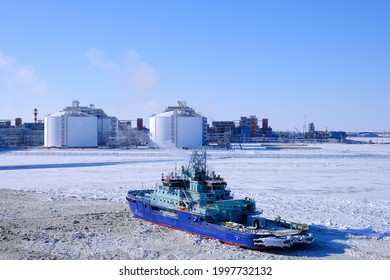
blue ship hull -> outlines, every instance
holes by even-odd
[[[156,207],[150,204],[150,199],[147,197],[132,196],[129,191],[129,194],[126,198],[128,202],[129,206],[135,217],[140,218],[158,224],[199,235],[208,238],[216,239],[224,243],[250,249],[261,249],[273,247],[289,247],[296,244],[303,243],[310,243],[312,240],[312,236],[305,231],[292,235],[291,234],[277,235],[269,233],[256,234],[203,221],[200,215],[192,212],[177,210],[173,211],[172,209]],[[274,223],[270,220],[266,220],[270,223]]]
[[[172,215],[172,211],[167,213],[171,213],[165,215],[160,211],[164,209],[153,210],[150,204],[150,200],[138,198],[136,199],[127,197],[129,206],[135,217],[143,219],[155,223],[176,229],[200,235],[204,237],[216,239],[228,244],[247,248],[256,249],[264,248],[264,246],[255,245],[253,240],[259,237],[257,234],[252,234],[229,228],[201,221],[201,219],[199,215],[194,214],[184,211],[177,210],[176,215]]]

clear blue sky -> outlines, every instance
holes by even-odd
[[[186,100],[188,105],[208,118],[210,123],[214,120],[237,120],[242,116],[255,115],[259,118],[267,117],[274,130],[301,130],[306,116],[307,123],[314,122],[317,130],[390,130],[390,1],[345,1],[341,0],[281,1],[273,0],[239,1],[219,0],[175,1],[170,0],[152,1],[119,0],[111,1],[42,1],[0,0],[0,119],[13,119],[21,116],[25,122],[33,122],[33,109],[38,108],[39,117],[59,111],[76,99],[83,105],[92,104],[121,119],[144,118],[147,124],[150,114],[162,112],[167,105],[175,105],[177,100]]]

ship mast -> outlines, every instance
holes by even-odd
[[[187,169],[191,178],[203,180],[205,179],[206,171],[206,149],[204,148],[200,148],[198,149],[193,149],[190,161],[189,162]]]

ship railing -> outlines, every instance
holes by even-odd
[[[143,197],[151,195],[149,194],[154,190],[150,190],[149,189],[145,190],[130,190],[128,193],[135,196],[139,197]]]
[[[263,229],[259,230],[259,229],[253,227],[249,227],[245,225],[236,223],[229,221],[225,221],[227,222],[222,222],[221,225],[226,227],[241,231],[249,233],[265,235],[270,234],[270,231],[268,230]]]
[[[278,225],[286,228],[295,229],[300,231],[307,230],[309,229],[309,225],[303,223],[293,222],[286,221],[285,219],[282,219],[279,215],[274,221],[276,225]]]
[[[205,181],[214,182],[225,182],[224,178],[215,178],[207,177]]]

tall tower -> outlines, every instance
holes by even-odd
[[[38,112],[36,108],[34,110],[34,122],[35,130],[37,128],[38,124],[37,118]]]
[[[267,136],[268,130],[268,118],[263,118],[262,121],[262,134],[265,136]]]

